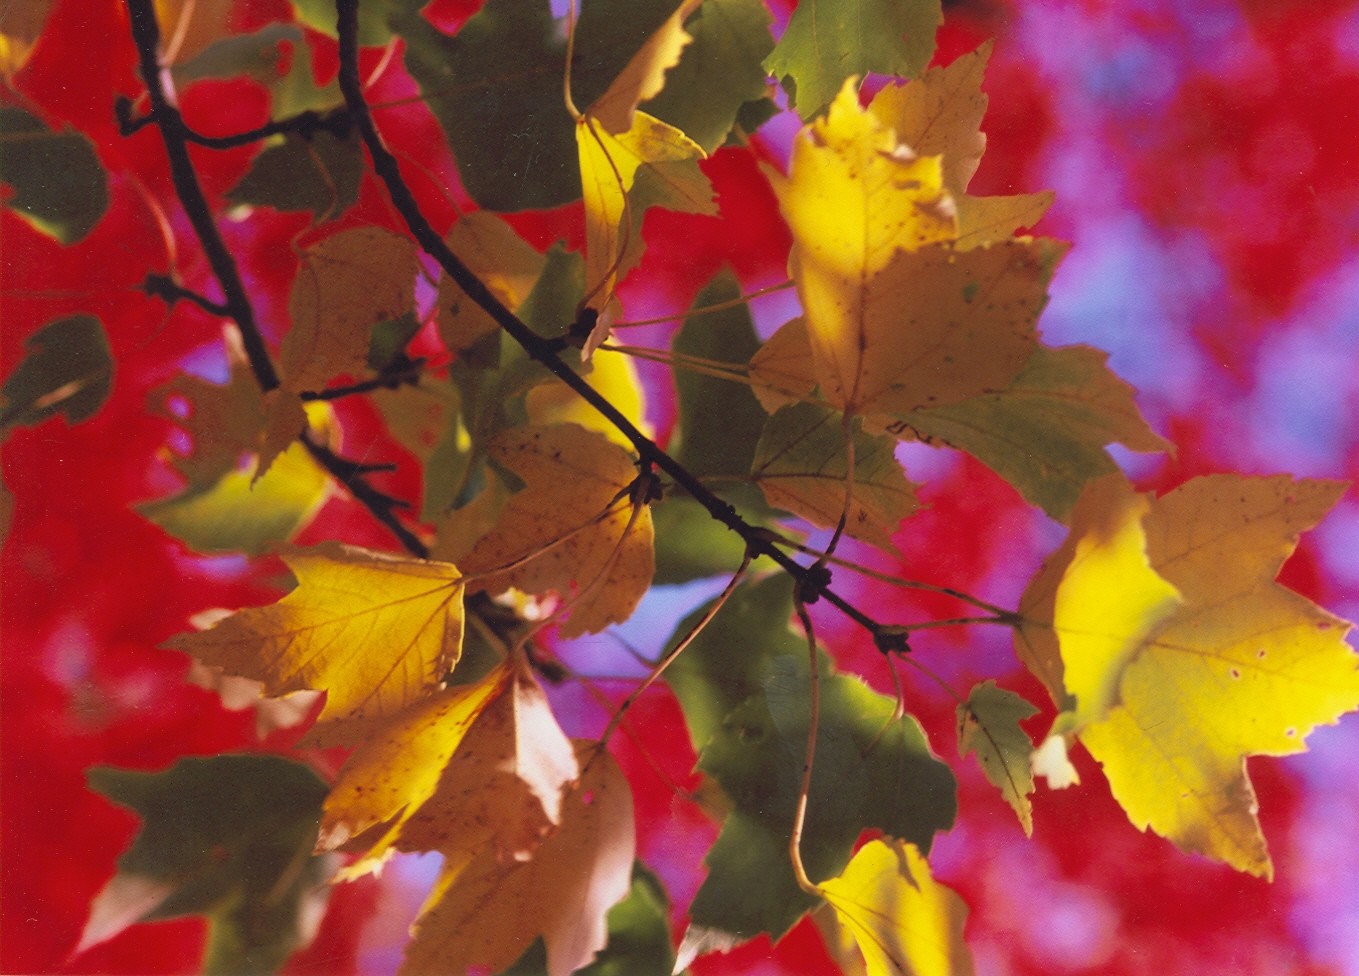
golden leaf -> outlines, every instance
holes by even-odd
[[[867,976],[970,976],[974,972],[970,954],[962,937],[967,908],[957,894],[932,878],[928,864],[915,846],[902,841],[873,840],[859,850],[841,875],[818,886],[842,926],[852,936],[864,958]]]
[[[414,244],[406,238],[375,227],[359,227],[341,231],[304,250],[288,302],[292,326],[281,344],[280,367],[286,388],[299,392],[320,389],[335,376],[362,374],[366,369],[372,329],[378,323],[400,317],[414,308],[414,289],[418,266]]]
[[[538,596],[552,591],[576,602],[561,632],[564,637],[596,632],[629,616],[649,586],[654,570],[653,534],[650,510],[644,506],[634,521],[626,493],[638,475],[631,454],[597,434],[570,423],[543,427],[522,427],[503,431],[489,444],[488,455],[522,479],[526,486],[508,501],[495,528],[464,557],[461,564],[468,576],[488,575],[474,586],[496,594],[512,586]]]
[[[271,697],[301,690],[326,690],[327,699],[317,723],[306,738],[317,747],[359,741],[382,722],[434,688],[457,662],[461,649],[463,626],[463,576],[450,564],[395,556],[330,542],[312,549],[291,551],[283,557],[298,579],[298,586],[275,605],[238,611],[205,631],[177,636],[164,645],[185,651],[207,665],[262,682]]]
[[[527,298],[545,265],[545,258],[522,239],[502,219],[484,211],[477,211],[461,217],[448,234],[446,242],[455,255],[479,278],[506,307],[513,311]],[[469,299],[455,281],[445,274],[439,280],[437,302],[437,325],[440,336],[449,351],[458,351],[469,347],[483,337],[497,330],[498,324],[481,307]]]

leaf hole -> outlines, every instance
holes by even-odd
[[[1230,670],[1231,677],[1234,679],[1239,679],[1241,675],[1238,669],[1233,667]]]

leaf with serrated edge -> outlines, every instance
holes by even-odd
[[[1157,499],[1136,495],[1124,484],[1121,495],[1099,482],[1090,491],[1107,495],[1096,515],[1114,534],[1144,533],[1150,568],[1178,590],[1183,603],[1167,616],[1124,620],[1121,589],[1113,580],[1101,608],[1114,619],[1099,624],[1109,636],[1133,646],[1108,662],[1110,674],[1083,667],[1074,680],[1097,689],[1112,688],[1103,714],[1079,707],[1066,721],[1103,768],[1113,794],[1137,827],[1153,829],[1183,848],[1205,854],[1248,873],[1270,878],[1273,869],[1256,816],[1256,801],[1243,761],[1249,755],[1284,755],[1302,751],[1308,732],[1359,706],[1359,670],[1344,636],[1349,625],[1273,581],[1280,567],[1296,545],[1299,533],[1319,521],[1345,490],[1339,483],[1219,475],[1195,479]],[[1089,545],[1089,530],[1073,522],[1074,547],[1068,542],[1030,588],[1049,586],[1056,574],[1079,572],[1081,547]],[[1060,585],[1053,620],[1070,691],[1075,653],[1069,610],[1064,608]],[[1086,610],[1093,626],[1101,606]]]
[[[484,210],[462,216],[448,234],[446,242],[455,255],[513,312],[529,295],[545,266],[546,258],[521,238],[503,221]],[[469,299],[455,281],[445,274],[441,276],[438,288],[436,321],[441,339],[449,350],[456,352],[467,348],[500,327],[479,305]]]
[[[1021,721],[1037,713],[1038,709],[1021,696],[998,687],[992,679],[974,686],[966,701],[957,706],[959,756],[975,752],[988,781],[999,789],[1018,817],[1026,835],[1032,835],[1032,807],[1028,796],[1035,789],[1029,760],[1034,747],[1028,735],[1020,726]]]
[[[591,633],[627,619],[650,585],[654,570],[653,533],[649,508],[644,507],[630,526],[630,504],[619,497],[638,476],[631,454],[599,435],[571,423],[541,427],[512,428],[497,435],[488,448],[491,457],[523,480],[526,487],[510,498],[495,528],[460,561],[467,575],[496,574],[476,582],[476,587],[496,594],[512,586],[535,595],[556,592],[569,599],[589,590],[573,607],[561,630],[563,637]],[[499,568],[518,564],[501,573]]]
[[[946,444],[968,452],[1002,476],[1026,498],[1054,518],[1065,522],[1086,484],[1119,470],[1104,445],[1117,442],[1135,451],[1152,452],[1171,450],[1171,445],[1152,432],[1136,406],[1133,389],[1108,369],[1104,352],[1082,346],[1055,348],[1039,347],[1006,389],[958,403],[901,415],[899,432]]]
[[[843,926],[852,935],[864,957],[867,976],[970,976],[974,971],[971,956],[962,935],[968,909],[956,892],[934,880],[924,857],[912,844],[873,840],[860,849],[842,875],[817,886]]]
[[[647,112],[681,129],[709,153],[721,146],[735,124],[742,105],[766,97],[766,73],[760,64],[775,44],[770,32],[771,15],[762,0],[706,0],[683,26],[693,39],[666,77],[666,88],[645,103]]]
[[[465,852],[461,860],[447,859],[442,873],[420,913],[400,973],[409,975],[435,972],[501,971],[511,965],[536,936],[546,943],[548,976],[564,976],[584,966],[608,942],[607,911],[629,893],[635,845],[633,809],[628,783],[609,753],[596,754],[596,742],[577,743],[577,758],[586,769],[578,784],[563,797],[560,823],[528,860],[503,859],[490,847]]]
[[[792,100],[800,116],[805,119],[817,113],[834,96],[847,76],[873,72],[910,78],[924,68],[934,52],[934,35],[943,18],[939,0],[806,0],[797,6],[780,41],[764,63],[766,70],[777,78],[792,81]]]
[[[381,836],[365,847],[362,857],[345,872],[350,878],[362,874],[381,863],[404,832],[407,823],[434,794],[453,754],[462,746],[470,728],[493,699],[505,693],[510,668],[502,664],[476,683],[448,688],[419,699],[372,731],[353,751],[341,769],[325,803],[318,849],[338,849],[352,838],[379,824],[386,824]]]
[[[683,49],[693,40],[683,27],[684,22],[698,7],[702,0],[683,0],[665,22],[650,36],[600,97],[589,106],[585,113],[597,120],[607,132],[617,135],[632,129],[638,103],[657,96],[665,85],[665,73],[679,62]]]
[[[165,646],[185,651],[206,664],[263,682],[270,696],[301,690],[326,690],[327,700],[316,725],[306,739],[317,747],[361,741],[377,725],[434,688],[455,664],[460,652],[463,627],[463,575],[451,564],[396,556],[333,543],[306,550],[295,550],[283,556],[299,581],[295,589],[275,605],[238,611],[206,631],[174,637]]]
[[[1051,206],[1056,196],[1052,190],[1035,193],[1005,196],[981,197],[966,195],[955,198],[958,224],[957,248],[964,250],[1011,238],[1018,230],[1034,227]]]
[[[408,818],[394,843],[403,851],[441,851],[449,861],[461,862],[488,847],[503,861],[529,859],[562,817],[563,792],[581,773],[571,744],[558,725],[546,696],[526,664],[519,661],[508,666],[509,676],[502,693],[485,708],[439,776],[437,786],[423,805]]]
[[[759,485],[771,505],[786,509],[825,529],[836,526],[844,509],[849,464],[841,414],[813,404],[798,404],[780,409],[768,419],[756,448],[750,476]],[[914,485],[906,479],[893,453],[896,442],[888,437],[870,435],[854,428],[855,461],[852,500],[844,532],[890,552],[895,551],[891,538],[902,520],[919,508]]]
[[[342,374],[360,375],[366,371],[372,328],[378,323],[400,317],[413,309],[415,280],[418,266],[414,244],[406,238],[376,227],[356,227],[333,234],[303,252],[288,302],[292,326],[281,344],[280,367],[286,388],[299,392],[320,389],[331,379]]]
[[[894,130],[898,139],[921,155],[943,157],[944,186],[956,197],[964,192],[978,166],[986,145],[986,137],[979,129],[987,106],[987,96],[981,92],[981,83],[994,42],[988,41],[971,53],[960,56],[946,67],[932,67],[914,81],[886,86],[870,102],[869,111]]]

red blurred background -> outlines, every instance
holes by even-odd
[[[1112,366],[1135,385],[1152,425],[1179,445],[1174,459],[1123,457],[1140,486],[1164,488],[1210,470],[1352,478],[1359,459],[1359,3],[1354,0],[1033,0],[948,3],[937,59],[945,62],[996,36],[989,76],[988,148],[973,193],[1057,190],[1057,203],[1039,231],[1075,242],[1041,325],[1050,343],[1089,342],[1111,351]],[[49,320],[80,310],[100,315],[118,364],[112,399],[95,419],[71,429],[60,420],[14,434],[4,448],[4,478],[17,500],[4,552],[0,712],[0,970],[9,973],[169,973],[194,971],[204,934],[197,920],[139,926],[73,959],[87,907],[135,830],[135,818],[85,789],[84,770],[95,763],[158,770],[182,755],[289,746],[287,735],[257,743],[250,714],[225,711],[211,694],[185,684],[186,658],[156,647],[202,609],[275,600],[273,560],[194,556],[127,506],[174,490],[177,482],[158,460],[170,426],[146,413],[147,392],[184,368],[219,379],[223,371],[218,322],[185,304],[172,311],[136,290],[146,273],[175,266],[187,285],[216,293],[174,198],[157,133],[117,136],[111,100],[139,92],[125,15],[115,0],[57,0],[44,37],[5,97],[88,134],[110,172],[110,213],[82,244],[65,249],[3,214],[3,375],[21,359],[23,339]],[[971,762],[954,762],[953,701],[908,670],[907,699],[960,777],[960,824],[935,844],[934,872],[961,892],[973,909],[967,936],[985,974],[1359,973],[1359,720],[1315,732],[1307,756],[1250,762],[1278,879],[1271,885],[1186,854],[1131,827],[1083,753],[1081,789],[1038,793],[1031,842]],[[1013,605],[1027,577],[1063,534],[978,464],[921,447],[902,454],[933,506],[907,523],[897,538],[907,559],[892,568]],[[649,255],[623,296],[634,317],[678,311],[724,261],[749,289],[783,280],[788,239],[751,157],[726,149],[704,164],[722,196],[720,219],[656,215],[648,223]],[[636,790],[642,855],[662,876],[681,910],[701,879],[700,857],[715,829],[674,787],[693,785],[678,708],[660,691],[635,711],[636,738],[614,740]],[[383,875],[336,889],[318,940],[289,965],[289,973],[391,973],[431,864],[411,859]],[[1343,616],[1359,616],[1359,498],[1352,491],[1285,569],[1285,582]],[[295,261],[288,244],[308,218],[262,212],[223,226],[271,338],[278,339]],[[920,638],[915,656],[958,690],[988,676],[1043,702],[1039,684],[1020,674],[1001,635],[972,633]],[[254,83],[205,81],[182,93],[185,115],[211,133],[238,131],[266,120],[269,99]],[[815,934],[803,925],[777,948],[763,941],[696,964],[696,973],[807,973],[824,966]],[[408,160],[455,186],[454,169],[428,112],[416,101],[379,111],[379,123]],[[395,543],[352,501],[333,499],[305,535],[392,549]],[[345,437],[405,463],[383,486],[412,499],[420,490],[413,466],[361,406],[345,406]],[[693,589],[651,598],[625,635],[648,651],[661,643],[675,614],[701,598]],[[821,630],[842,662],[888,688],[881,662],[859,636],[826,617]],[[210,198],[217,203],[247,168],[252,150],[194,154]],[[513,220],[535,245],[580,238],[579,212],[572,208]],[[569,733],[597,731],[603,712],[582,688],[554,691]],[[947,609],[866,583],[860,598],[915,620]],[[286,0],[241,0],[231,26],[243,30],[289,16]],[[411,166],[411,182],[439,228],[456,216],[444,190]],[[415,92],[396,59],[368,93],[375,103],[402,101]],[[371,180],[345,223],[396,223]],[[561,649],[572,660],[604,672],[618,645],[606,639]],[[755,151],[777,161],[796,124],[782,117],[767,128]],[[439,23],[455,24],[478,4],[438,0],[430,10]],[[763,328],[781,323],[787,300],[773,297],[753,306]],[[320,72],[334,70],[333,43],[309,34]],[[674,421],[663,385],[651,405],[662,433]],[[308,755],[325,772],[336,757]]]

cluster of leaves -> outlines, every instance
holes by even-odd
[[[223,318],[227,383],[182,374],[152,404],[184,433],[167,461],[185,484],[140,511],[196,552],[282,553],[296,586],[276,604],[240,610],[171,641],[226,698],[256,700],[265,726],[309,724],[302,745],[349,750],[328,787],[298,762],[242,755],[187,761],[158,776],[95,770],[90,784],[147,821],[94,910],[82,946],[139,919],[201,912],[213,920],[209,970],[271,969],[304,939],[317,888],[346,854],[338,882],[372,872],[396,852],[439,852],[444,864],[407,946],[406,972],[665,972],[813,913],[837,962],[872,974],[970,972],[960,898],[929,875],[930,842],[955,819],[955,780],[902,702],[839,670],[817,644],[809,604],[845,612],[885,654],[906,653],[919,626],[1002,624],[1060,712],[1037,750],[1021,724],[1037,707],[989,680],[958,697],[958,753],[975,755],[1028,832],[1035,775],[1058,787],[1076,781],[1066,751],[1078,740],[1097,758],[1133,824],[1255,875],[1271,873],[1244,757],[1300,751],[1309,730],[1359,706],[1359,680],[1342,622],[1274,582],[1284,558],[1340,495],[1339,484],[1213,475],[1154,498],[1131,487],[1106,448],[1166,451],[1098,350],[1043,345],[1036,324],[1065,245],[1030,234],[1052,197],[968,195],[983,149],[985,48],[931,68],[937,3],[803,2],[776,40],[761,0],[588,0],[562,25],[546,1],[490,0],[452,34],[433,24],[415,0],[338,4],[293,0],[293,21],[230,35],[227,3],[129,2],[149,98],[119,106],[125,130],[155,129],[166,144],[180,201],[212,264],[221,300],[187,290],[173,274],[148,276],[146,290]],[[634,694],[599,740],[568,737],[539,681],[559,673],[543,641],[597,633],[628,619],[651,586],[727,574],[724,593],[681,623],[647,682],[663,677],[680,705],[720,829],[676,952],[665,891],[636,857],[631,788],[606,747]],[[937,584],[972,615],[907,625],[863,614],[830,586],[845,536],[886,551],[919,502],[895,449],[909,440],[968,452],[1070,532],[1011,611]],[[786,170],[764,167],[792,239],[788,273],[802,313],[762,340],[736,278],[723,271],[700,294],[667,349],[623,346],[619,284],[642,264],[649,211],[717,212],[702,159],[722,144],[746,145],[783,103],[803,119]],[[473,209],[440,235],[416,205],[358,87],[358,44],[397,50],[445,133]],[[15,107],[0,113],[6,207],[63,243],[89,232],[105,207],[104,176],[87,142]],[[186,148],[262,144],[223,206],[309,212],[283,326],[261,328]],[[0,427],[91,416],[107,394],[113,367],[98,320],[80,315],[49,324],[1,390]],[[370,480],[382,467],[348,460],[335,400],[365,396],[421,467],[421,503],[411,519]],[[241,74],[270,91],[273,122],[241,137],[203,137],[180,115],[169,86]],[[401,555],[338,544],[288,548],[337,489],[349,492],[397,535]],[[584,249],[531,247],[497,214],[579,202]],[[679,423],[662,450],[652,439],[634,357],[672,365]],[[348,222],[370,158],[409,232]],[[317,85],[306,39],[339,34],[339,82]],[[3,22],[4,71],[15,71],[42,24]],[[892,76],[868,99],[859,89],[866,73]],[[800,540],[829,529],[820,549]]]

